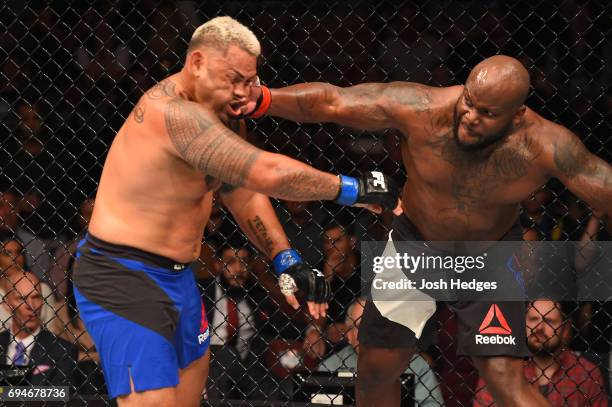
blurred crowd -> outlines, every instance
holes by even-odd
[[[230,14],[251,27],[262,42],[261,80],[272,87],[307,81],[325,81],[344,86],[366,81],[408,80],[442,87],[463,82],[470,69],[484,57],[500,52],[518,57],[531,72],[532,91],[527,104],[542,115],[563,124],[580,136],[589,149],[610,162],[612,43],[607,37],[612,7],[603,2],[565,1],[556,7],[495,1],[406,3],[399,6],[316,2],[311,5],[271,1],[246,6],[240,2],[170,2],[125,0],[86,2],[14,2],[0,6],[2,21],[0,71],[0,262],[2,303],[0,317],[0,365],[32,366],[32,382],[70,385],[77,394],[103,394],[104,382],[93,342],[80,322],[72,293],[71,275],[76,247],[94,207],[95,191],[108,145],[144,90],[180,67],[189,37],[197,25],[217,15]],[[292,399],[297,389],[292,374],[303,371],[354,371],[358,348],[357,332],[363,305],[360,271],[360,241],[385,239],[391,217],[322,203],[275,202],[278,215],[293,245],[308,263],[322,269],[334,292],[327,318],[315,321],[286,305],[266,260],[248,243],[218,199],[205,232],[202,254],[194,266],[211,325],[211,373],[206,398]],[[526,375],[555,405],[568,391],[580,395],[583,405],[607,405],[612,317],[610,303],[597,301],[568,305],[544,299],[532,303],[525,324],[535,358],[526,362]],[[249,140],[262,148],[287,154],[324,170],[352,174],[377,168],[404,181],[396,133],[371,134],[328,124],[303,125],[266,118],[250,124]],[[413,360],[407,372],[416,378],[413,396],[422,405],[489,405],[490,400],[470,361],[454,354],[455,319],[442,303],[429,328],[432,339]],[[554,179],[521,205],[525,240],[570,241],[609,240],[612,228]]]

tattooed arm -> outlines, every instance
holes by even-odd
[[[548,162],[551,174],[563,182],[573,193],[586,202],[596,211],[612,217],[612,167],[600,158],[589,152],[579,139],[565,127],[555,126],[557,131],[552,146],[552,150]]]
[[[420,113],[428,111],[431,101],[431,88],[419,84],[407,82],[392,82],[390,83],[369,83],[343,88],[324,83],[312,83],[300,84],[278,89],[271,89],[272,102],[267,114],[299,122],[332,122],[356,128],[375,130],[380,129],[401,127],[401,123]]]
[[[273,207],[268,197],[260,193],[255,192],[242,188],[235,188],[228,192],[224,192],[225,188],[221,190],[221,195],[223,202],[232,214],[242,230],[256,247],[269,258],[271,259],[281,251],[290,248],[289,242],[285,233],[277,217]]]
[[[176,154],[196,169],[229,185],[239,186],[277,198],[299,201],[304,200],[333,200],[338,196],[340,182],[337,176],[317,170],[303,163],[285,156],[264,151],[257,148],[241,138],[222,123],[214,114],[198,104],[176,98],[168,101],[165,107],[164,116],[166,129]]]
[[[275,211],[268,197],[262,194],[240,187],[224,184],[220,189],[220,195],[224,204],[230,211],[242,230],[256,247],[270,259],[281,251],[290,248],[288,239],[278,219]],[[230,121],[229,125],[241,138],[245,139],[247,131],[244,121]]]

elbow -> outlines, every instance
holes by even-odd
[[[280,159],[279,154],[264,153],[252,168],[244,186],[250,190],[274,197],[278,197],[277,191],[280,191],[282,183],[282,176],[279,163]]]

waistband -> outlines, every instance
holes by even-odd
[[[103,252],[103,254],[113,257],[123,258],[133,260],[139,260],[157,267],[168,269],[175,271],[180,271],[188,268],[191,263],[184,263],[178,262],[170,258],[129,246],[115,244],[103,240],[94,236],[89,232],[87,232],[84,237],[85,245],[95,250]],[[78,248],[83,251],[84,247]]]

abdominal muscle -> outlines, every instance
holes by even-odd
[[[425,192],[419,193],[418,188],[413,189],[407,188],[404,192],[402,199],[404,215],[408,217],[426,240],[439,241],[494,241],[499,239],[512,228],[518,217],[519,209],[517,204],[502,205],[498,204],[484,205],[460,210],[453,203],[452,198],[448,197],[444,198],[438,195],[430,196]]]

